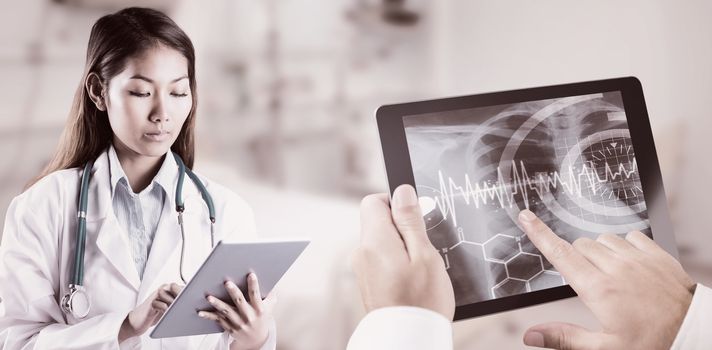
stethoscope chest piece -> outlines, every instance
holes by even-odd
[[[83,286],[71,285],[68,293],[63,296],[61,306],[64,312],[71,315],[77,319],[83,319],[88,315],[91,305],[90,300]]]

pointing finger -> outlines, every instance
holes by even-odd
[[[589,284],[596,277],[603,273],[592,265],[587,259],[574,249],[572,245],[559,237],[543,222],[533,213],[526,209],[519,213],[519,220],[530,240],[566,280],[577,293],[585,292]]]

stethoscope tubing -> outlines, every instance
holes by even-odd
[[[76,268],[84,266],[84,255],[86,236],[86,218],[88,203],[88,186],[91,175],[91,170],[93,167],[93,162],[88,162],[85,166],[82,176],[79,200],[78,221],[77,238],[75,248],[74,271],[71,285],[80,286],[83,284],[83,268]]]
[[[77,318],[84,318],[88,313],[88,309],[79,315],[72,307],[72,300],[75,293],[86,293],[83,284],[84,260],[86,241],[86,220],[88,204],[88,199],[89,183],[93,166],[93,162],[88,162],[85,166],[82,174],[77,217],[77,231],[75,249],[73,272],[69,288],[69,292],[64,296],[62,306],[65,312],[73,314]],[[172,152],[179,169],[178,180],[175,194],[176,210],[178,214],[178,222],[180,227],[182,244],[179,270],[180,276],[184,283],[187,283],[183,272],[183,266],[185,247],[185,232],[183,222],[183,213],[185,209],[182,193],[184,179],[186,174],[198,189],[204,202],[208,208],[209,216],[211,224],[210,230],[211,238],[211,248],[215,246],[214,237],[214,227],[216,220],[215,207],[212,198],[207,189],[200,179],[193,173],[191,169],[187,168],[178,154]]]

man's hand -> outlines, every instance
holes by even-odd
[[[412,186],[404,184],[395,190],[391,209],[389,206],[387,194],[370,195],[364,198],[361,204],[361,245],[353,255],[352,266],[357,276],[363,300],[367,311],[387,306],[414,306],[429,309],[439,313],[452,321],[455,307],[454,292],[442,258],[428,239],[417,196]]]
[[[641,232],[635,231],[629,233],[624,239],[614,234],[602,234],[595,240],[580,238],[571,244],[560,238],[528,209],[519,214],[519,220],[531,241],[562,275],[603,326],[597,333],[572,324],[560,323],[541,324],[530,328],[523,337],[526,345],[559,349],[669,349],[674,340],[692,300],[695,284],[676,260]]]

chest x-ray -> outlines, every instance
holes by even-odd
[[[649,223],[637,166],[620,91],[595,94],[408,116],[403,119],[416,185],[429,237],[444,259],[455,290],[456,304],[461,305],[563,285],[564,279],[531,243],[518,225],[517,214],[526,207],[535,213],[563,238],[570,242],[585,236],[593,238],[602,233],[624,234],[635,229],[650,235]]]

